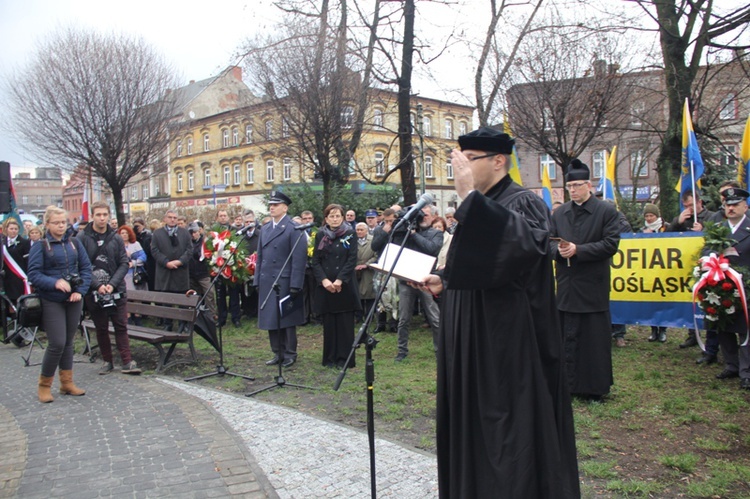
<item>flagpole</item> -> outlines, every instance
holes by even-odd
[[[694,165],[693,160],[690,161],[691,173],[691,184],[693,203],[694,221],[694,225],[698,223],[697,218],[697,202],[695,194],[695,178]]]

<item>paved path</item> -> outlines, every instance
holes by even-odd
[[[97,375],[98,364],[78,363],[74,366],[75,381],[88,392],[83,398],[56,394],[53,404],[40,404],[35,397],[39,366],[24,367],[18,348],[0,343],[0,497],[46,498],[51,497],[235,497],[259,498],[370,497],[369,458],[366,433],[249,398],[209,390],[190,384],[155,376]],[[376,446],[378,495],[403,498],[437,497],[435,456],[377,438]]]

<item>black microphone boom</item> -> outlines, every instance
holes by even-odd
[[[398,229],[403,225],[409,222],[411,222],[424,207],[433,203],[433,198],[429,193],[424,193],[417,202],[410,209],[404,216],[400,218],[398,222],[393,229],[394,231]]]
[[[313,222],[309,222],[309,223],[301,225],[296,226],[295,225],[294,230],[305,230],[307,229],[315,226],[315,223]]]

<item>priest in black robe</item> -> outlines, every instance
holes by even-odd
[[[614,205],[592,196],[589,167],[575,158],[569,166],[565,174],[566,188],[570,194],[570,200],[555,211],[552,217],[552,251],[556,261],[557,301],[563,333],[569,392],[575,396],[597,400],[609,393],[613,380],[611,353],[610,286],[610,260],[618,248],[621,228],[618,213]]]
[[[438,353],[437,420],[438,473],[440,498],[572,498],[580,496],[572,411],[565,379],[561,334],[556,310],[551,256],[549,252],[549,211],[540,197],[513,182],[508,174],[513,141],[509,136],[487,127],[459,137],[460,150],[452,151],[456,191],[463,202],[454,216],[459,222],[450,248],[443,280],[438,275],[427,276],[422,284],[434,293],[443,291]]]

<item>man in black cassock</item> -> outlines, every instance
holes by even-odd
[[[508,172],[513,141],[508,135],[485,127],[458,138],[461,151],[452,151],[456,192],[464,200],[454,217],[459,221],[452,242],[443,279],[436,275],[425,277],[423,285],[435,294],[443,289],[438,352],[437,425],[438,474],[440,498],[571,498],[580,496],[572,412],[565,381],[561,336],[555,303],[553,275],[548,236],[549,211],[540,197],[512,182]]]
[[[620,238],[620,225],[618,212],[614,205],[598,199],[592,195],[589,168],[578,159],[574,159],[569,166],[565,175],[566,188],[570,194],[570,200],[552,214],[552,236],[561,240],[553,239],[551,243],[556,263],[557,293],[557,306],[559,310],[564,342],[568,387],[571,394],[585,398],[597,400],[608,393],[613,382],[611,354],[611,323],[609,306],[610,280],[610,260],[617,250]]]

